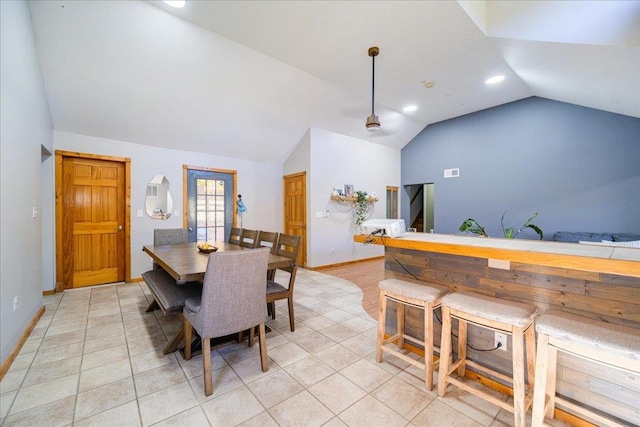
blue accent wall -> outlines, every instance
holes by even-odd
[[[465,219],[473,217],[484,227],[490,236],[501,237],[500,217],[506,209],[505,227],[518,227],[536,211],[540,215],[534,222],[542,228],[547,241],[557,231],[584,231],[640,233],[640,119],[537,97],[533,97],[430,125],[401,150],[401,181],[403,186],[426,183],[435,183],[435,233],[455,233]],[[401,192],[402,217],[409,227],[409,200],[406,190]],[[444,179],[443,170],[460,167],[460,177]],[[538,238],[531,229],[518,236],[524,238]]]

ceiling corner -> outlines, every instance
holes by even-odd
[[[486,0],[458,0],[458,3],[467,14],[483,33],[487,36],[487,20],[486,18],[487,4]]]

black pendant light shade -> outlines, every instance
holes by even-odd
[[[375,58],[379,53],[379,48],[374,46],[369,48],[368,54],[372,59],[372,88],[371,115],[367,117],[366,123],[366,127],[368,131],[377,131],[380,127],[380,122],[374,111],[375,87]]]

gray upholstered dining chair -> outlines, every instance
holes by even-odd
[[[175,228],[171,229],[154,229],[154,245],[170,245],[177,244],[188,243],[188,230],[185,228]]]
[[[274,320],[276,314],[275,305],[275,301],[287,298],[290,327],[291,331],[294,332],[295,328],[293,294],[297,268],[297,262],[301,241],[301,236],[297,236],[284,234],[280,234],[279,237],[276,250],[273,254],[286,257],[291,259],[291,264],[287,267],[278,269],[289,273],[289,279],[288,284],[284,285],[277,282],[275,276],[267,280],[266,299],[267,303],[268,312]]]
[[[211,366],[211,348],[210,339],[229,335],[258,326],[259,332],[259,345],[262,371],[266,372],[268,368],[264,321],[265,317],[264,309],[265,299],[264,287],[266,270],[268,266],[269,251],[266,247],[253,250],[233,251],[212,253],[209,257],[204,278],[202,296],[187,299],[183,310],[185,338],[185,358],[189,358],[191,353],[191,341],[193,329],[197,331],[202,339],[205,396],[213,393]]]
[[[153,245],[168,245],[188,243],[188,230],[185,228],[173,228],[171,229],[154,229],[154,234]],[[146,312],[151,312],[163,307],[158,300],[158,296],[154,294],[154,301],[152,301],[146,310]],[[162,268],[154,261],[152,265],[154,270],[158,269]],[[150,277],[162,278],[156,273],[152,273]],[[176,292],[172,293],[176,295]],[[164,278],[165,282],[166,278]]]
[[[260,230],[242,229],[241,237],[238,245],[248,248],[258,248]]]
[[[185,228],[174,228],[172,229],[154,229],[154,245],[168,245],[188,243],[188,230]],[[153,269],[160,267],[153,261]]]

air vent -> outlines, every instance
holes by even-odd
[[[459,168],[454,168],[452,169],[448,169],[444,170],[444,178],[458,178],[460,173]]]

